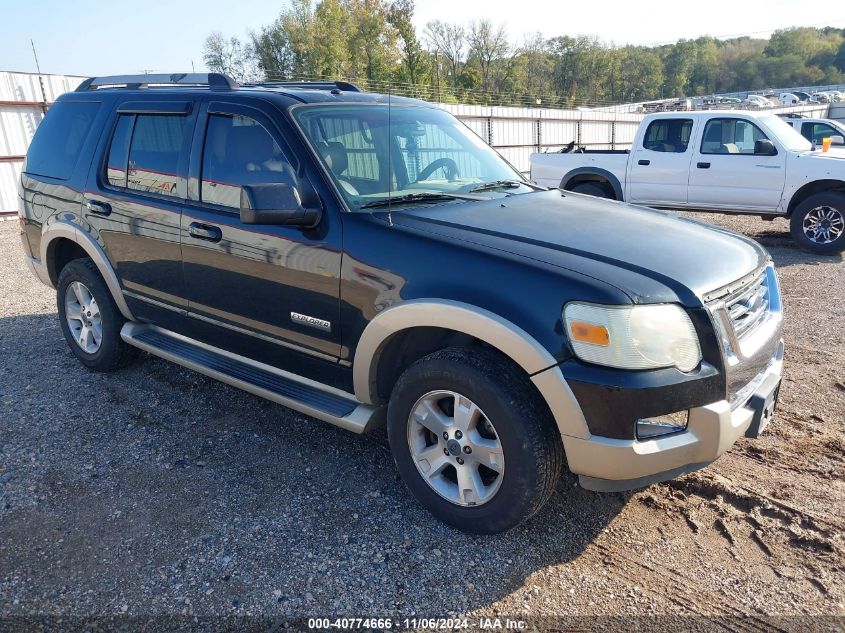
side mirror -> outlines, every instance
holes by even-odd
[[[302,205],[300,192],[294,185],[283,183],[245,185],[241,187],[240,208],[240,219],[245,224],[258,224],[296,226],[306,228],[314,228],[319,222],[322,215],[321,208],[307,208]]]
[[[768,156],[772,156],[777,155],[777,151],[775,147],[771,141],[767,139],[762,139],[755,142],[754,149],[754,155]]]
[[[831,144],[834,145],[845,145],[845,138],[841,135],[834,135],[830,137],[831,139]]]

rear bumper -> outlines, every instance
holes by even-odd
[[[756,390],[749,390],[746,398],[732,407],[726,399],[689,410],[688,429],[681,433],[645,441],[607,438],[593,435],[586,439],[563,435],[563,440],[570,471],[578,475],[582,486],[591,490],[612,491],[627,490],[670,479],[684,473],[701,468],[714,461],[731,447],[737,439],[745,435],[752,423],[754,413],[748,405]],[[758,388],[770,382],[769,378],[774,376],[779,378],[782,372],[783,346],[781,341],[772,360],[751,382]]]

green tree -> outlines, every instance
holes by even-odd
[[[428,63],[428,58],[418,38],[412,21],[414,12],[414,0],[394,0],[388,10],[388,20],[397,32],[401,51],[401,64],[400,79],[404,82],[414,85],[421,83],[426,75]]]

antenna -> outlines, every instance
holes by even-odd
[[[40,65],[37,57],[37,53],[34,45],[34,41],[32,39],[30,40],[39,80],[41,94],[42,96],[42,102],[41,106],[43,114],[46,114],[47,110],[47,104],[46,93],[43,80],[40,69]]]

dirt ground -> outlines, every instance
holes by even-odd
[[[841,257],[816,257],[797,250],[788,239],[786,222],[702,214],[696,217],[742,231],[768,247],[778,267],[785,305],[785,375],[776,418],[760,440],[741,439],[728,454],[702,471],[631,494],[596,494],[578,488],[575,476],[566,474],[550,504],[524,527],[496,537],[468,536],[437,523],[414,502],[396,475],[383,435],[355,436],[152,357],[109,376],[88,372],[72,358],[58,326],[53,292],[36,281],[23,264],[16,220],[0,224],[0,616],[67,615],[304,617],[309,616],[450,616],[527,618],[539,627],[551,617],[622,616],[617,620],[565,620],[580,631],[602,626],[627,630],[660,627],[796,631],[845,629],[845,480],[845,267]],[[634,616],[678,616],[676,620],[646,619]]]

